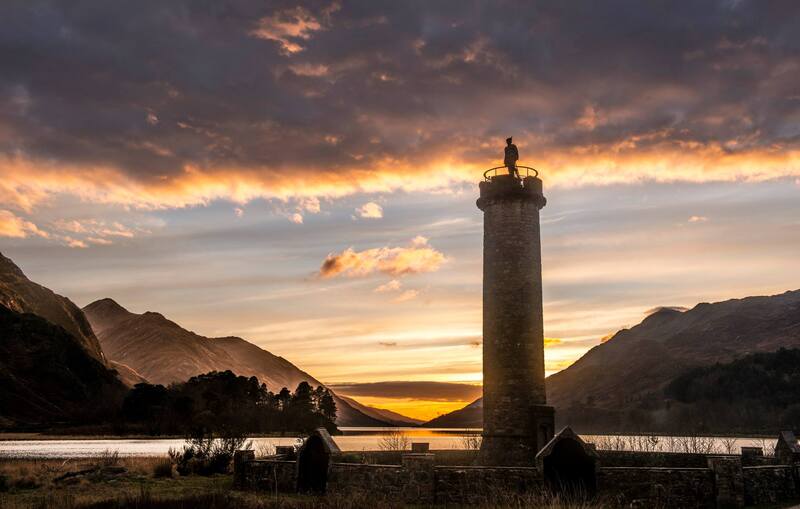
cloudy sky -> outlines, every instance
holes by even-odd
[[[800,6],[793,0],[494,2],[283,2],[257,1],[11,1],[0,3],[0,246],[30,277],[83,305],[110,296],[134,312],[158,311],[204,336],[237,334],[287,358],[325,382],[345,386],[362,401],[425,417],[462,406],[474,396],[474,388],[376,382],[429,381],[480,384],[481,214],[474,204],[482,170],[501,163],[504,137],[514,135],[523,163],[540,169],[549,203],[542,214],[547,371],[561,370],[610,332],[638,323],[649,309],[800,288]]]

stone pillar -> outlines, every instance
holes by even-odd
[[[234,452],[233,463],[233,467],[234,471],[233,476],[233,480],[234,486],[240,488],[245,487],[247,474],[247,463],[251,461],[255,460],[255,452],[252,450],[239,450]]]
[[[736,509],[744,507],[744,484],[741,457],[737,456],[733,457],[729,456],[712,457],[707,458],[708,467],[712,470],[714,475],[716,506],[717,509]]]
[[[403,498],[405,503],[417,505],[429,505],[434,503],[435,499],[434,454],[428,453],[408,453],[401,456],[402,467],[406,471],[407,477],[407,482],[403,490]]]
[[[428,453],[430,449],[430,444],[427,442],[412,442],[411,449],[412,453]]]
[[[522,182],[508,175],[501,175],[480,183],[480,197],[476,204],[484,213],[483,300],[483,438],[478,462],[485,465],[529,466],[534,464],[536,454],[554,435],[554,409],[546,405],[544,356],[541,250],[539,211],[547,203],[542,191],[542,181],[535,177],[526,177]]]

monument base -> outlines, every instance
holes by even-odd
[[[482,441],[477,461],[479,465],[492,466],[535,466],[535,455],[554,437],[554,408],[546,405],[536,405],[531,410],[528,430],[483,430]]]

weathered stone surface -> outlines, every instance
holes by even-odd
[[[737,456],[708,457],[708,463],[709,469],[714,473],[716,503],[717,509],[737,509],[744,506],[744,485],[742,469],[741,457]]]
[[[329,493],[336,494],[379,493],[389,499],[396,500],[406,500],[408,474],[403,467],[395,465],[368,465],[333,463],[330,468],[327,488]]]
[[[480,184],[481,196],[476,204],[484,213],[483,300],[483,438],[479,460],[482,465],[532,466],[536,453],[553,435],[553,409],[546,406],[544,363],[541,258],[539,212],[545,203],[540,179],[533,177],[526,178],[522,183],[511,176],[502,175]]]
[[[604,467],[597,469],[597,497],[612,507],[723,508],[726,499],[742,500],[748,505],[788,502],[800,498],[800,465],[771,465],[739,468],[735,457],[715,458],[714,468]],[[331,463],[328,474],[327,492],[343,494],[380,494],[390,500],[403,501],[410,504],[471,505],[540,493],[547,489],[542,472],[533,467],[434,466],[435,454],[403,454],[402,465],[380,465]],[[297,462],[291,461],[246,459],[242,456],[235,463],[234,477],[240,489],[293,493],[297,491]],[[687,463],[697,461],[692,455],[685,455]]]
[[[413,453],[428,453],[430,449],[430,444],[427,442],[415,442],[411,444],[411,449]]]
[[[769,504],[800,499],[800,466],[780,465],[770,465],[768,466],[743,467],[744,491],[744,500],[747,505]]]
[[[418,504],[434,504],[435,496],[434,461],[436,456],[429,453],[413,453],[402,455],[402,466],[407,479],[403,497],[406,502]]]
[[[511,495],[520,495],[541,492],[545,489],[542,476],[538,469],[531,467],[435,467],[435,500],[437,504],[475,505],[483,503],[489,500],[501,500]]]
[[[233,464],[234,462],[234,474],[233,478],[234,486],[243,487],[247,485],[247,480],[243,477],[247,471],[246,464],[254,460],[255,458],[255,452],[252,450],[239,450],[234,453]]]
[[[273,493],[280,492],[293,493],[297,491],[297,461],[270,460],[253,460],[235,465],[234,476],[235,486],[241,489],[246,489],[262,491]]]
[[[696,453],[655,452],[635,451],[622,451],[600,450],[598,452],[600,464],[605,467],[653,467],[676,468],[707,468],[707,455]]]
[[[649,468],[607,467],[598,469],[598,493],[605,499],[613,501],[613,507],[661,507],[690,509],[697,508],[715,508],[714,485],[713,472],[707,468]]]

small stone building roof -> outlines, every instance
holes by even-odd
[[[325,428],[320,427],[316,429],[310,434],[309,438],[316,436],[320,438],[325,450],[329,454],[337,453],[341,452],[339,447]]]
[[[776,449],[783,448],[794,454],[800,454],[800,442],[798,442],[798,439],[792,431],[781,431],[779,435],[777,444],[776,445]]]
[[[556,433],[553,438],[536,454],[536,465],[542,465],[545,458],[551,454],[557,443],[563,440],[568,439],[576,441],[581,447],[586,455],[597,459],[599,456],[595,448],[582,439],[568,426]]]

